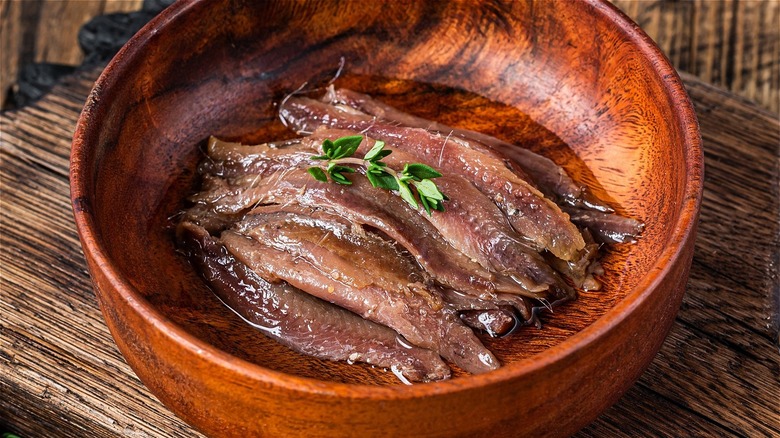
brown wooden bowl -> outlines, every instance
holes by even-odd
[[[121,352],[147,387],[175,413],[205,433],[220,436],[424,435],[567,435],[579,430],[615,401],[637,379],[659,349],[679,308],[690,265],[702,186],[702,157],[697,121],[679,77],[651,40],[618,10],[603,1],[470,2],[371,2],[353,1],[271,2],[207,0],[177,3],[150,23],[124,47],[99,78],[79,121],[73,144],[71,179],[75,218],[102,311]],[[204,140],[211,134],[251,142],[291,135],[277,122],[276,102],[303,83],[322,84],[332,77],[343,57],[344,69],[339,81],[417,114],[524,143],[555,159],[623,212],[646,222],[646,232],[636,245],[614,247],[605,255],[604,291],[590,293],[544,317],[544,328],[527,327],[508,337],[488,342],[505,366],[495,372],[473,376],[458,372],[450,381],[406,386],[382,370],[302,357],[263,337],[221,305],[174,246],[170,223],[195,185],[194,173]]]

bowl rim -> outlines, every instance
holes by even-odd
[[[115,85],[133,59],[143,56],[144,47],[162,28],[186,14],[198,2],[187,0],[180,0],[155,17],[122,48],[99,76],[79,117],[74,135],[70,162],[71,200],[77,230],[84,252],[117,291],[120,298],[155,330],[192,354],[249,380],[295,391],[328,396],[347,396],[353,399],[381,400],[419,398],[473,389],[496,384],[530,374],[563,361],[591,345],[618,325],[646,300],[683,256],[686,243],[694,237],[702,197],[704,168],[699,127],[692,104],[677,72],[652,39],[621,11],[606,0],[587,0],[583,1],[602,19],[612,22],[621,33],[651,64],[654,71],[661,79],[666,97],[674,106],[673,123],[682,130],[681,146],[685,162],[686,178],[678,217],[667,245],[648,272],[621,300],[590,325],[543,352],[502,367],[489,373],[408,386],[400,384],[382,386],[333,382],[293,375],[269,369],[229,354],[196,337],[158,311],[114,268],[97,232],[94,218],[84,200],[89,199],[84,178],[90,146],[99,138],[98,126],[88,124],[105,99],[103,95]]]

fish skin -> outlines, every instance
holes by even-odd
[[[635,243],[641,234],[644,228],[644,224],[635,219],[609,213],[575,208],[567,208],[566,211],[570,215],[572,222],[580,226],[585,227],[601,242],[610,244]]]
[[[255,205],[272,204],[294,204],[327,210],[352,222],[379,230],[410,252],[422,267],[439,283],[467,293],[488,297],[497,292],[524,294],[528,293],[521,285],[507,277],[492,273],[449,245],[430,222],[419,214],[408,209],[401,198],[387,190],[372,187],[365,177],[352,174],[347,177],[354,183],[348,186],[316,181],[304,169],[290,169],[277,176],[261,179],[245,177],[255,185],[248,187],[240,181],[222,191],[211,193],[201,193],[198,199],[220,214],[234,214],[251,210]]]
[[[549,298],[546,292],[551,284],[561,281],[539,254],[535,252],[511,226],[506,217],[493,202],[486,197],[468,181],[459,175],[447,175],[435,179],[437,187],[450,198],[444,211],[428,214],[421,206],[415,211],[436,228],[447,243],[488,270],[512,278],[524,289],[520,294],[536,298]],[[226,168],[234,168],[233,162],[240,162],[243,169],[263,169],[281,167],[267,161],[290,161],[280,152],[287,151],[292,157],[320,153],[322,140],[339,138],[356,133],[337,129],[319,128],[310,136],[277,149],[271,149],[275,154],[268,154],[269,147],[265,145],[251,146],[238,146],[228,143],[216,143],[220,148],[214,155],[216,164]],[[407,163],[414,162],[414,158],[403,151],[395,150],[382,160],[392,169],[401,169]],[[376,141],[366,136],[354,156],[364,156]],[[230,156],[224,162],[215,159]],[[252,174],[251,170],[245,170],[244,175]],[[238,177],[241,173],[232,175]]]
[[[393,370],[412,382],[422,382],[448,379],[451,373],[449,368],[434,351],[404,344],[393,330],[362,318],[350,312],[307,294],[283,282],[271,283],[258,276],[234,258],[217,239],[213,237],[203,228],[188,222],[182,222],[179,226],[183,244],[190,252],[190,257],[223,303],[245,320],[262,331],[265,335],[298,352],[319,358],[336,361],[362,362]]]
[[[372,321],[392,328],[414,345],[434,351],[470,373],[482,373],[498,368],[499,362],[444,303],[435,291],[420,283],[410,283],[404,272],[395,268],[403,265],[399,255],[391,244],[365,238],[335,223],[324,226],[314,226],[293,216],[288,220],[273,218],[266,224],[256,221],[250,227],[224,231],[220,239],[236,258],[268,281],[284,281],[310,294],[349,310]]]
[[[330,86],[322,99],[324,102],[349,106],[370,115],[386,120],[399,123],[405,126],[419,128],[437,132],[443,135],[455,135],[478,142],[507,157],[523,172],[520,176],[524,178],[529,177],[544,194],[557,200],[563,204],[610,213],[614,211],[611,207],[594,196],[587,187],[574,181],[563,168],[548,158],[522,147],[479,132],[451,127],[437,122],[412,115],[385,104],[367,95],[351,90]]]
[[[472,328],[484,331],[492,337],[499,337],[507,334],[516,326],[516,321],[511,309],[499,308],[501,309],[473,310],[467,310],[460,313],[461,320],[467,325]]]
[[[571,260],[584,246],[584,242],[577,228],[570,222],[567,214],[530,184],[516,175],[501,158],[486,151],[475,142],[456,136],[443,136],[418,128],[399,127],[365,114],[356,114],[354,109],[348,112],[314,99],[294,97],[287,100],[280,110],[281,116],[298,132],[310,133],[322,126],[354,130],[384,141],[391,147],[403,150],[417,157],[421,161],[438,169],[442,172],[458,174],[469,180],[507,215],[514,229],[534,244],[537,250],[546,249],[563,260]]]

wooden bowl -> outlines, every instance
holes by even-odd
[[[702,186],[702,156],[696,117],[678,76],[651,40],[618,10],[603,1],[470,2],[370,2],[354,1],[270,2],[205,0],[180,2],[163,12],[123,48],[98,79],[79,121],[73,144],[71,179],[75,218],[101,309],[122,354],[148,388],[176,414],[205,433],[220,436],[420,435],[425,436],[568,435],[583,427],[617,399],[637,379],[659,349],[679,308],[690,266]],[[304,358],[268,340],[222,306],[175,248],[170,225],[195,185],[194,171],[205,139],[211,134],[250,142],[290,136],[277,121],[276,106],[282,97],[308,80],[311,88],[332,78],[343,58],[344,66],[339,81],[414,113],[525,144],[557,160],[623,213],[646,222],[646,232],[636,245],[614,247],[605,255],[604,291],[589,293],[545,316],[543,329],[530,327],[488,344],[505,366],[481,376],[457,373],[451,381],[405,386],[384,370]]]

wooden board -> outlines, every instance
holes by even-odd
[[[780,436],[780,357],[776,335],[770,328],[771,294],[776,288],[780,214],[778,203],[780,126],[776,116],[732,94],[684,76],[700,118],[707,166],[700,230],[687,294],[672,332],[654,362],[629,393],[577,436]],[[78,114],[97,72],[89,72],[69,79],[37,104],[16,112],[0,114],[0,383],[0,427],[26,436],[138,436],[189,437],[198,435],[161,405],[142,385],[119,354],[98,309],[73,224],[68,195],[68,159],[71,137]]]
[[[4,100],[8,89],[15,83],[20,68],[27,63],[36,62],[44,62],[77,65],[82,61],[84,55],[76,41],[80,27],[95,16],[112,13],[136,11],[141,8],[144,0],[0,0],[0,55],[4,61],[0,65],[0,104]]]
[[[776,113],[780,112],[780,1],[774,0],[611,0],[655,40],[677,69],[696,75],[706,83],[722,86],[741,96],[760,102],[764,107]]]

